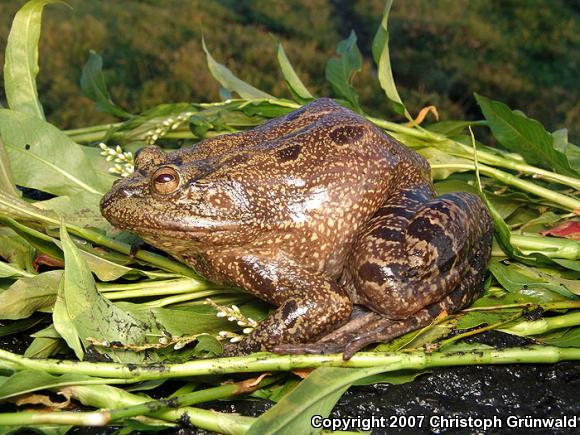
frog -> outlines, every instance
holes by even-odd
[[[228,356],[264,351],[286,354],[317,353],[342,353],[345,360],[370,344],[384,342],[429,325],[441,315],[453,313],[471,304],[483,291],[493,232],[491,216],[479,196],[462,191],[436,196],[428,161],[360,115],[328,98],[321,98],[248,130],[206,138],[190,146],[167,153],[155,145],[144,147],[136,153],[134,174],[116,181],[100,202],[102,215],[114,226],[138,234],[143,240],[189,266],[206,279],[220,285],[237,287],[274,306],[273,311],[236,345],[225,346]]]

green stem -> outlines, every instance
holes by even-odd
[[[141,304],[143,306],[150,308],[159,308],[171,305],[199,299],[221,295],[229,291],[227,289],[216,289],[212,290],[202,291],[178,295],[170,296]]]
[[[505,320],[500,321],[493,324],[486,325],[479,328],[473,329],[444,340],[438,343],[438,348],[441,349],[455,342],[463,339],[467,337],[475,335],[489,330],[496,329],[500,326],[510,322],[522,316],[520,311],[518,313]]]
[[[107,237],[98,232],[72,224],[66,224],[67,230],[76,235],[85,239],[121,253],[128,255],[132,255],[132,246],[123,242]],[[166,257],[142,249],[138,249],[134,256],[136,258],[147,262],[167,271],[174,272],[194,279],[199,277],[193,270],[184,264],[175,261]]]
[[[478,165],[480,172],[484,174],[492,177],[504,183],[534,194],[550,201],[562,208],[576,212],[580,210],[580,201],[574,198],[567,196],[525,180],[519,178],[510,174],[485,165]],[[475,170],[475,166],[472,164],[456,163],[458,164],[430,165],[435,169],[448,169],[471,170]]]
[[[548,180],[580,189],[580,180],[575,178],[559,174],[530,165],[523,161],[519,161],[499,156],[493,153],[477,149],[477,155],[478,161],[484,163],[493,165],[535,176],[540,176]],[[462,157],[473,158],[473,149],[469,146],[457,141],[452,140],[442,135],[423,129],[414,128],[372,117],[366,117],[372,122],[379,127],[389,131],[402,134],[428,142],[437,142],[451,144],[450,148],[457,147],[464,151],[461,153],[454,153],[450,150],[447,150],[452,154],[457,155]]]
[[[96,231],[65,222],[66,228],[73,234],[97,244],[127,255],[132,255],[132,246],[123,242],[110,238]],[[193,279],[202,280],[193,270],[184,264],[163,256],[139,248],[133,257],[147,262],[167,271],[174,272]],[[37,213],[32,206],[30,211],[20,206],[23,214],[17,216],[26,219],[27,217],[40,222],[47,223],[60,227],[61,221],[39,211]],[[0,221],[6,222],[10,227],[23,225],[9,217],[0,215]],[[37,232],[39,237],[50,242],[54,242],[52,238],[43,233],[33,230]]]
[[[65,130],[64,132],[73,140],[78,143],[94,142],[100,140],[102,140],[111,129],[120,127],[124,123],[113,123],[109,124],[104,124],[91,126],[77,129]]]
[[[548,237],[532,235],[523,235],[511,233],[510,238],[510,242],[521,250],[527,255],[532,252],[539,252],[551,258],[560,258],[572,260],[576,260],[580,258],[580,242],[571,239]]]
[[[176,409],[170,409],[157,414],[156,417],[164,420],[174,422],[182,419],[184,414],[187,414],[187,418],[191,424],[197,427],[218,433],[235,434],[243,434],[255,420],[255,418],[217,412],[198,408],[188,407],[183,407]],[[88,387],[75,385],[67,388],[63,392],[70,395],[84,405],[99,408],[117,408],[128,407],[141,404],[150,401],[147,397],[131,393],[119,388],[108,386]]]
[[[147,400],[143,403],[125,407],[97,412],[62,412],[56,413],[36,412],[0,413],[0,425],[21,426],[32,424],[58,424],[82,426],[103,426],[124,419],[140,416],[152,415],[158,417],[174,417],[176,413],[171,413],[171,408],[179,408],[191,405],[230,397],[251,392],[275,382],[278,378],[267,378],[257,382],[253,380],[223,385],[182,395],[171,399],[155,400]],[[171,414],[166,415],[167,411]]]
[[[565,314],[553,317],[542,318],[542,319],[531,321],[524,321],[508,328],[499,329],[500,331],[521,336],[536,335],[545,333],[553,330],[576,326],[580,325],[580,310]]]
[[[456,352],[452,351],[428,353],[422,350],[409,353],[403,352],[397,353],[363,352],[357,354],[347,361],[342,360],[342,354],[324,355],[277,355],[262,353],[241,357],[195,360],[180,364],[144,365],[131,366],[115,363],[98,363],[48,359],[36,359],[26,358],[0,349],[0,367],[5,363],[12,368],[40,370],[53,374],[74,373],[103,377],[126,378],[139,377],[143,379],[163,379],[216,374],[276,371],[285,371],[323,366],[348,367],[375,367],[383,364],[386,371],[391,371],[395,365],[399,369],[423,369],[432,367],[485,364],[529,363],[549,363],[566,360],[580,360],[580,348],[562,348],[551,346],[531,346],[524,348],[486,349],[472,352],[466,351]]]
[[[490,306],[472,307],[461,310],[461,312],[482,311],[490,311],[506,309],[529,308],[534,308],[539,307],[545,310],[554,310],[571,309],[580,308],[580,301],[559,301],[561,302],[538,303],[526,303],[504,304],[502,305]]]
[[[106,297],[111,300],[120,299],[169,295],[188,293],[203,294],[203,290],[207,290],[210,284],[203,281],[188,278],[186,279],[178,279],[158,281],[149,281],[140,283],[124,284],[113,284],[101,283],[97,284],[98,290],[103,293],[107,293]]]

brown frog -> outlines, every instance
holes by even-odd
[[[387,340],[430,323],[441,311],[452,312],[471,303],[481,292],[490,251],[493,228],[487,209],[478,197],[464,192],[435,197],[428,162],[358,115],[329,99],[319,99],[293,112],[248,131],[206,139],[193,146],[167,154],[156,147],[146,147],[137,154],[134,175],[117,182],[101,202],[102,213],[113,225],[139,234],[144,240],[186,263],[213,282],[235,285],[278,308],[237,346],[236,353],[264,350],[287,353],[344,351],[345,359],[369,343]],[[366,311],[353,310],[353,304],[366,307]]]

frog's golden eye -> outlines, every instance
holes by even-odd
[[[169,194],[175,192],[179,186],[180,182],[179,175],[176,170],[171,167],[163,167],[154,172],[152,178],[152,182],[151,186],[156,193],[163,194]]]

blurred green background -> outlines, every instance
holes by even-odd
[[[363,107],[371,113],[395,119],[375,78],[370,55],[370,45],[383,11],[384,0],[223,0],[115,1],[66,0],[72,9],[62,5],[49,5],[45,10],[40,48],[39,93],[49,120],[62,128],[71,128],[111,121],[111,117],[96,111],[93,103],[81,95],[78,82],[90,48],[103,56],[105,73],[113,98],[120,106],[134,113],[163,102],[218,100],[218,84],[210,77],[201,45],[201,29],[213,56],[251,84],[275,95],[289,97],[275,60],[275,37],[280,38],[291,61],[305,83],[317,95],[332,95],[324,77],[324,66],[339,41],[355,29],[364,58],[363,71],[354,78]],[[390,28],[391,59],[399,92],[413,115],[425,105],[436,105],[443,119],[481,118],[471,93],[476,92],[502,101],[541,121],[550,130],[569,127],[571,142],[579,140],[577,125],[580,120],[580,1],[569,0],[396,0],[391,13]],[[12,18],[24,0],[3,0],[0,4],[0,48],[3,55]]]

